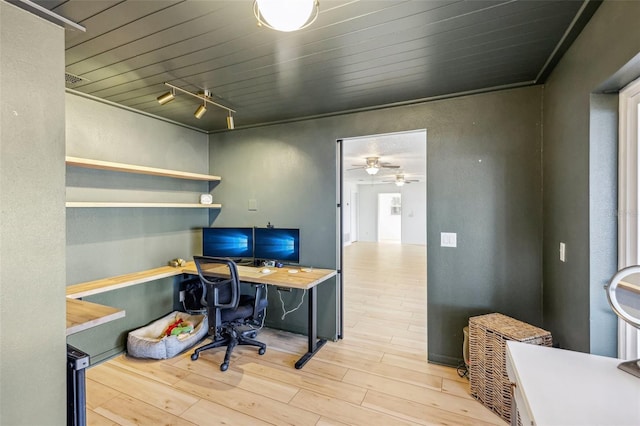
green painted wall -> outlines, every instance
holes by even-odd
[[[71,284],[163,266],[171,259],[180,257],[188,259],[201,251],[201,233],[199,229],[208,223],[208,212],[204,209],[140,208],[69,208],[67,212],[66,253],[67,283]],[[201,173],[208,173],[208,142],[205,134],[73,94],[66,94],[66,153],[71,156]],[[99,362],[122,351],[125,347],[127,332],[173,311],[176,285],[174,279],[168,278],[141,285],[89,297],[85,300],[125,309],[126,317],[69,337],[69,343],[89,353],[93,362]],[[209,184],[178,179],[67,167],[66,172],[67,199],[71,200],[199,202],[199,194],[209,191]]]
[[[560,346],[574,350],[615,355],[615,318],[607,307],[603,286],[616,270],[616,183],[617,121],[615,101],[592,96],[624,67],[623,78],[615,78],[609,89],[617,89],[629,82],[629,78],[640,75],[640,65],[629,66],[640,51],[640,2],[628,1],[605,1],[600,7],[553,72],[545,85],[544,96],[544,189],[544,323]],[[567,263],[558,261],[558,248],[560,240],[567,244]]]
[[[336,266],[336,139],[427,128],[427,192],[428,346],[429,360],[453,365],[461,359],[462,329],[471,315],[498,311],[537,325],[542,323],[541,245],[542,216],[541,193],[541,116],[542,87],[538,86],[378,110],[210,135],[210,172],[225,177],[215,193],[225,205],[219,216],[210,218],[218,226],[265,225],[268,221],[278,226],[298,226],[302,228],[302,262],[328,267]],[[326,285],[320,298],[321,332],[328,338],[335,332],[336,293],[334,283]],[[440,232],[458,232],[458,249],[439,248]],[[305,311],[279,325],[300,332],[306,327]],[[248,211],[248,199],[258,200],[258,212]],[[278,304],[269,308],[279,312]],[[235,119],[241,125],[241,113]],[[277,295],[270,294],[272,303]]]
[[[1,0],[0,3],[0,288],[0,425],[26,425],[65,424],[66,416],[65,274],[64,142],[65,138],[64,117],[64,30]]]

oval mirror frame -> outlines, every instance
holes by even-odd
[[[640,304],[640,285],[633,283],[628,283],[625,279],[634,274],[638,274],[638,282],[640,283],[640,265],[633,265],[620,270],[613,276],[608,285],[605,286],[607,297],[610,305],[616,314],[622,319],[628,323],[640,329],[640,317],[635,316],[623,307],[618,298],[618,291],[625,290],[636,294]]]

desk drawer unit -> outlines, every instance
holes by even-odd
[[[488,408],[503,418],[507,422],[511,422],[512,393],[506,367],[506,341],[511,340],[545,346],[552,346],[552,338],[549,332],[513,318],[497,313],[483,315],[469,318],[469,353],[470,361],[469,374],[471,395]]]

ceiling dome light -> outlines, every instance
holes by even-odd
[[[319,4],[318,0],[254,0],[254,14],[258,22],[259,27],[263,25],[272,29],[285,32],[289,32],[305,28],[310,25],[316,20],[319,10]]]
[[[404,180],[398,180],[395,182],[396,186],[400,187],[404,186],[405,182]]]

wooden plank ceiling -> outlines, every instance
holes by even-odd
[[[313,25],[301,31],[284,33],[257,26],[252,9],[252,1],[82,0],[55,1],[41,0],[40,5],[85,27],[87,32],[66,30],[66,72],[84,78],[79,83],[66,85],[70,89],[211,132],[226,129],[226,111],[212,106],[199,121],[193,114],[199,103],[196,98],[178,94],[175,100],[162,107],[155,98],[168,90],[163,83],[168,82],[192,92],[210,90],[215,100],[235,110],[236,128],[303,118],[471,92],[541,83],[563,51],[585,24],[599,3],[578,1],[459,1],[455,0],[381,1],[320,0],[320,15]]]

